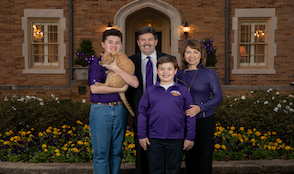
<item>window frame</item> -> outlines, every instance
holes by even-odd
[[[268,27],[269,22],[269,18],[239,18],[239,22],[238,47],[238,68],[241,69],[257,69],[255,68],[262,69],[268,69],[269,67],[269,56],[268,49],[269,45],[268,41],[270,30]],[[252,31],[256,31],[256,28],[251,28],[250,35],[251,39],[250,37],[251,42],[241,42],[241,30],[242,22],[246,22],[253,23],[250,25],[254,25],[254,22],[262,22],[260,21],[265,21],[266,24],[265,29],[265,41],[264,43],[260,42],[252,42],[253,37],[251,34],[254,32]],[[253,64],[250,60],[249,63],[241,63],[241,60],[240,45],[249,45],[252,52],[250,52],[249,59],[255,59],[254,58],[255,54],[251,53],[255,50],[254,46],[257,45],[264,45],[265,47],[265,58],[264,63],[260,63],[260,65],[252,65],[255,64],[253,60]],[[250,65],[245,65],[245,64],[249,64]]]
[[[58,28],[60,28],[60,23],[58,18],[29,18],[29,28],[30,26],[29,35],[29,67],[33,69],[60,69],[60,43],[59,39],[60,37],[60,33],[58,32]],[[44,22],[48,21],[49,22],[56,22],[57,24],[57,42],[55,43],[47,43],[49,42],[37,43],[33,42],[32,35],[33,22],[37,22],[39,21]],[[33,51],[33,45],[58,45],[58,63],[52,63],[52,65],[38,65],[40,63],[34,63],[32,49]],[[44,64],[46,63],[49,64],[47,61],[45,61]],[[44,30],[46,30],[45,28]],[[44,59],[46,60],[48,59]],[[40,64],[42,64],[41,62]],[[45,51],[45,48],[44,49]],[[44,54],[45,56],[45,53]]]
[[[274,68],[274,57],[276,54],[276,43],[274,43],[274,35],[277,28],[277,17],[275,17],[275,9],[235,9],[235,17],[233,17],[233,22],[232,26],[234,33],[234,42],[232,45],[232,55],[234,59],[234,66],[232,70],[232,74],[274,74],[277,72]],[[251,21],[268,21],[266,26],[267,32],[266,34],[267,38],[267,47],[265,52],[266,56],[265,61],[265,65],[257,66],[241,66],[240,61],[240,46],[241,40],[240,42],[241,36],[241,21],[246,21],[244,20]]]
[[[23,53],[25,64],[25,68],[23,69],[23,73],[26,74],[64,74],[67,72],[64,68],[64,61],[66,53],[66,46],[64,42],[64,33],[66,21],[64,17],[63,16],[63,10],[61,9],[24,9],[24,17],[22,17],[22,28],[24,31],[24,42],[22,45],[23,49]],[[58,32],[57,30],[58,36],[57,34],[58,40],[58,65],[42,65],[38,66],[33,64],[32,49],[31,51],[32,45],[32,35],[31,37],[32,31],[32,22],[37,20],[38,21],[40,21],[53,20],[58,23]]]

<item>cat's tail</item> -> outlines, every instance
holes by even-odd
[[[126,98],[125,93],[117,93],[119,94],[121,99],[128,110],[130,114],[131,114],[134,118],[135,114]]]

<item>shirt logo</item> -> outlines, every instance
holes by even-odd
[[[180,96],[181,94],[179,91],[173,90],[170,92],[173,96]]]

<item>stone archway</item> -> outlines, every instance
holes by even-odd
[[[182,22],[182,18],[181,15],[177,9],[165,2],[158,0],[137,0],[135,1],[130,3],[122,7],[116,14],[114,19],[114,23],[122,32],[125,37],[126,33],[126,21],[128,16],[137,11],[146,8],[151,8],[161,12],[162,13],[166,15],[170,19],[171,37],[171,55],[173,55],[177,57],[177,58],[179,62],[180,56],[178,52],[178,42],[180,39],[180,31]],[[127,51],[126,50],[126,39],[124,36],[123,41],[123,52]]]

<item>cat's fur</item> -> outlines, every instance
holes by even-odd
[[[132,75],[133,75],[135,71],[135,67],[133,62],[127,57],[127,55],[122,52],[108,52],[110,53],[102,54],[101,61],[99,61],[100,66],[101,65],[105,64],[109,64],[114,61],[115,57],[116,55],[117,57],[117,66],[123,70],[124,71]],[[125,82],[120,75],[115,73],[114,71],[108,70],[105,72],[109,75],[107,75],[105,83],[102,83],[96,82],[95,85],[99,86],[99,85],[119,88],[123,87],[126,83]],[[134,116],[135,115],[126,97],[124,92],[120,93],[117,94],[119,94],[121,99],[132,116]]]

